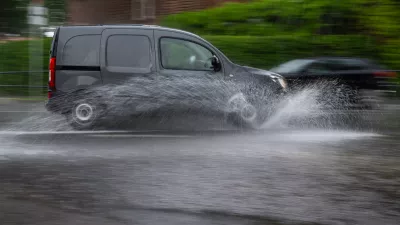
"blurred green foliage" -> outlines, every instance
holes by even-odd
[[[285,61],[297,58],[317,56],[371,56],[373,59],[378,57],[378,52],[374,43],[369,41],[365,36],[358,35],[343,35],[321,36],[298,35],[298,36],[285,35],[275,36],[222,36],[204,35],[203,37],[218,48],[230,59],[234,62],[239,64],[248,65],[260,68],[268,69]]]
[[[59,25],[63,24],[66,18],[66,0],[45,0],[44,3],[45,7],[49,8],[48,9],[48,20],[50,25]]]
[[[51,43],[51,38],[46,38],[44,39],[20,41],[11,41],[4,43],[0,43],[0,72],[11,71],[28,71],[35,67],[35,71],[40,70],[48,71],[49,54]],[[27,73],[0,74],[0,84],[3,85],[29,85],[28,84],[40,86],[45,85],[47,81],[47,72],[43,73],[37,73],[31,74],[34,78],[33,82],[29,82],[29,77]],[[28,90],[24,88],[10,88],[0,87],[0,94],[9,94],[26,95],[28,94]],[[38,94],[43,94],[45,90],[37,89]],[[43,47],[43,50],[38,48]]]
[[[378,1],[368,0],[331,1],[317,0],[281,1],[283,0],[261,0],[248,3],[227,3],[223,6],[200,11],[189,12],[166,16],[161,22],[161,25],[178,28],[201,34],[228,35],[257,35],[264,36],[288,34],[357,34],[361,33],[366,34],[388,36],[397,36],[393,34],[400,31],[398,24],[399,20],[397,16],[400,11],[398,1],[392,0],[382,0]]]
[[[48,69],[49,55],[51,44],[52,38],[45,38],[43,39],[30,40],[18,41],[11,41],[4,43],[0,43],[0,54],[1,52],[0,61],[0,71],[24,71],[29,70],[29,63],[37,60],[42,60],[41,62],[43,71]],[[42,46],[44,49],[38,49],[43,55],[36,55],[37,58],[33,59],[30,56],[30,51],[35,51],[36,46]]]
[[[22,29],[26,28],[27,14],[26,4],[27,0],[0,0],[0,33],[19,33]]]
[[[395,49],[399,47],[400,36],[400,2],[395,0],[358,0],[336,1],[312,0],[285,1],[279,0],[262,0],[249,3],[227,3],[221,7],[193,12],[189,12],[167,16],[161,21],[161,25],[190,31],[204,36],[217,35],[226,37],[208,38],[217,45],[224,46],[225,50],[233,57],[237,57],[241,63],[256,65],[260,67],[270,67],[272,63],[279,63],[290,58],[321,55],[331,55],[360,56],[375,59],[394,69],[400,69],[400,55]],[[232,37],[231,36],[254,36],[254,38]]]
[[[28,13],[27,8],[31,1],[32,0],[0,0],[0,32],[26,35],[28,26],[27,21],[28,23],[27,15]],[[44,6],[48,8],[48,21],[49,25],[60,25],[65,21],[66,17],[66,0],[44,0]]]

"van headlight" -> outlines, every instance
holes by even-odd
[[[278,81],[282,87],[283,89],[287,89],[287,85],[288,87],[286,79],[282,77],[280,77],[279,76]]]
[[[271,78],[272,78],[274,82],[278,82],[283,89],[287,89],[288,86],[287,83],[286,79],[284,77],[272,75]]]

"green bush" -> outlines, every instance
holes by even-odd
[[[66,0],[45,0],[44,3],[45,7],[49,8],[48,9],[48,14],[49,24],[53,25],[56,24],[61,24],[65,21],[66,17]]]
[[[49,52],[51,44],[51,38],[44,38],[46,39],[19,41],[12,41],[5,43],[0,43],[0,72],[13,71],[35,71],[48,70],[49,56]],[[30,76],[27,73],[15,73],[11,74],[0,74],[0,85],[28,85]],[[46,73],[35,73],[31,75],[35,77],[35,80],[30,82],[31,85],[41,86],[46,84],[48,78]],[[0,87],[0,93],[5,94],[17,94],[24,95],[28,94],[28,90],[25,88],[12,88]],[[37,89],[37,93],[43,93],[42,89]],[[44,49],[38,49],[41,45]]]
[[[399,26],[397,25],[400,21],[398,17],[400,11],[399,2],[394,0],[381,0],[380,2],[369,0],[327,1],[315,0],[293,1],[269,0],[261,0],[248,3],[227,3],[222,6],[205,10],[192,12],[188,12],[167,16],[161,20],[161,25],[186,30],[200,34],[221,35],[255,35],[266,36],[288,34],[333,34],[337,35],[348,34],[364,34],[389,36],[399,34]]]
[[[26,0],[22,1],[10,0],[1,0],[0,3],[0,33],[4,32],[9,33],[7,32],[14,33],[18,33],[27,26],[26,19],[27,11],[26,6],[25,8],[27,2]]]
[[[267,37],[253,36],[209,36],[205,35],[203,37],[217,47],[229,58],[236,63],[267,69],[277,65],[288,60],[298,58],[320,56],[347,56],[362,57],[369,56],[369,58],[380,60],[379,54],[373,41],[362,36],[351,36],[347,35],[337,36],[274,36]]]
[[[267,68],[280,62],[294,58],[318,55],[359,56],[375,59],[393,69],[400,69],[399,37],[400,33],[400,2],[396,0],[382,0],[378,1],[370,0],[329,1],[315,0],[292,1],[272,0],[257,0],[246,3],[227,3],[220,7],[213,8],[199,11],[168,15],[161,20],[160,24],[168,27],[181,29],[196,33],[204,36],[221,48],[237,62]]]

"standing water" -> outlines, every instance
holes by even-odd
[[[196,132],[185,131],[183,136],[180,132],[111,132],[107,131],[87,132],[71,131],[61,116],[30,113],[16,125],[0,133],[0,219],[7,224],[55,224],[65,225],[73,223],[114,225],[119,224],[169,225],[184,224],[285,224],[291,222],[305,224],[353,224],[357,225],[398,224],[399,213],[398,178],[399,153],[396,140],[370,133],[327,129],[305,129],[292,124],[293,120],[300,120],[306,123],[319,123],[318,115],[328,115],[329,111],[321,100],[322,90],[310,86],[288,96],[276,105],[276,111],[258,132],[197,132],[201,127],[210,128],[218,123],[205,124],[203,119],[198,118],[180,123],[193,122]],[[174,109],[178,106],[225,112],[225,101],[238,92],[234,87],[221,82],[200,83],[193,78],[190,82],[171,79],[157,85],[139,79],[129,85],[102,88],[102,96],[115,107],[112,113],[123,115],[136,107],[144,111],[166,107]],[[130,93],[136,105],[117,101],[113,96],[119,93]],[[140,119],[146,129],[152,128],[151,120]],[[183,121],[182,116],[175,116],[171,111],[172,118]],[[176,128],[174,124],[168,127]]]

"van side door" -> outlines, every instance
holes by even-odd
[[[224,71],[224,64],[214,47],[192,36],[177,32],[165,30],[155,30],[156,53],[157,63],[157,68],[161,75],[166,76],[178,76],[179,78],[192,77],[201,79],[207,77],[222,79]],[[221,69],[217,72],[212,68],[211,57],[216,56],[219,60],[221,64]]]
[[[101,54],[100,61],[103,84],[114,84],[121,85],[127,82],[134,82],[134,79],[140,77],[145,77],[151,79],[154,77],[155,67],[154,44],[153,29],[137,28],[110,28],[104,30],[102,33],[101,46]]]

